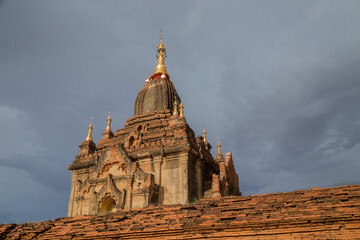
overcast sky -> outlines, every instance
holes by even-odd
[[[126,119],[132,116],[134,101],[146,78],[153,73],[156,63],[156,47],[159,42],[159,29],[163,29],[167,54],[166,65],[171,78],[183,100],[186,119],[197,135],[202,133],[202,125],[206,125],[209,141],[216,148],[216,136],[220,137],[223,152],[232,152],[235,164],[240,180],[240,190],[247,195],[334,186],[342,182],[360,183],[360,1],[208,1],[122,1],[100,0],[96,1],[0,0],[0,223],[37,221],[66,216],[71,182],[67,167],[79,152],[78,145],[86,138],[89,117],[93,115],[94,141],[98,142],[106,126],[107,111],[112,110],[113,130],[121,128]]]

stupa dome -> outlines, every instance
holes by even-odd
[[[174,102],[176,97],[178,104],[180,100],[175,88],[171,80],[162,78],[156,78],[144,84],[137,96],[134,107],[134,115],[140,115],[146,113],[155,112],[167,109],[173,111]]]
[[[134,108],[134,114],[135,116],[147,113],[155,112],[164,110],[169,109],[167,110],[174,111],[174,105],[175,99],[178,105],[181,101],[177,93],[174,85],[170,79],[169,75],[166,68],[164,60],[166,57],[166,50],[163,44],[162,39],[162,33],[160,43],[158,47],[157,54],[158,62],[154,72],[148,79],[146,79],[145,84],[141,89],[136,98]]]

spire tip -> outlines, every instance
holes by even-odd
[[[204,143],[208,143],[207,139],[207,135],[206,137],[207,133],[205,127],[205,123],[203,123],[203,135]]]
[[[167,71],[164,60],[167,56],[166,53],[166,49],[164,45],[163,44],[163,33],[161,28],[160,31],[160,43],[157,48],[157,53],[156,57],[158,58],[158,63],[155,69],[155,72],[153,73],[166,73],[167,75]]]
[[[217,148],[218,152],[217,150],[217,154],[222,156],[221,147],[219,139],[219,137],[217,137],[218,141]]]
[[[86,141],[92,141],[93,140],[92,137],[92,129],[93,131],[92,120],[94,118],[90,117],[90,124],[88,128],[89,130],[88,129],[88,134],[86,138]]]

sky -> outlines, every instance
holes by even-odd
[[[232,152],[243,195],[249,195],[360,183],[360,27],[360,1],[286,1],[270,0],[238,1],[172,1],[62,0],[0,0],[0,223],[16,223],[47,220],[66,216],[72,176],[67,168],[79,152],[78,145],[86,138],[89,118],[93,117],[93,138],[97,144],[105,128],[108,111],[111,110],[113,131],[122,128],[126,119],[133,116],[133,103],[146,78],[153,73],[156,63],[156,48],[159,42],[159,32],[162,27],[167,51],[166,67],[183,101],[186,120],[198,136],[201,132],[205,123],[209,142],[215,147],[219,135],[223,153]]]

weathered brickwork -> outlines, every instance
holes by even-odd
[[[73,216],[85,214],[95,214],[105,212],[144,207],[151,205],[185,204],[204,197],[239,195],[238,179],[230,152],[220,162],[213,158],[210,152],[210,145],[204,142],[202,137],[195,138],[195,134],[186,122],[185,118],[172,115],[170,110],[164,110],[159,112],[143,114],[128,119],[124,128],[118,130],[112,137],[102,138],[97,146],[90,140],[84,141],[80,146],[80,152],[69,168],[72,172],[72,185],[69,204],[68,216]]]
[[[250,196],[238,196],[209,199],[203,199],[190,205],[176,205],[128,210],[123,210],[105,215],[100,215],[68,217],[37,223],[0,225],[0,239],[7,239],[232,239],[236,238],[247,239],[360,239],[360,185],[354,185],[341,187],[304,190],[285,193],[279,193]]]

